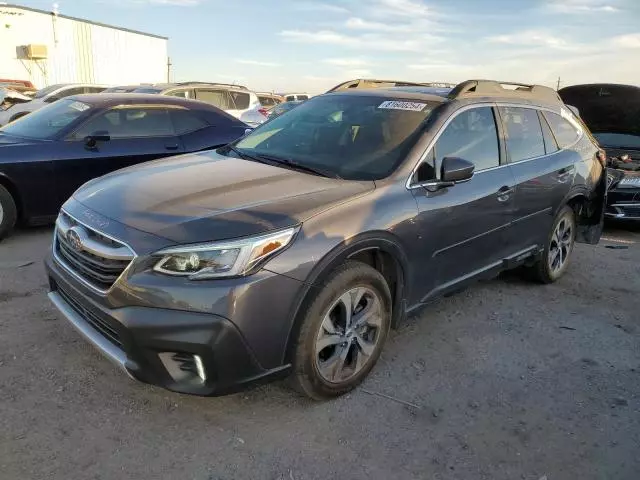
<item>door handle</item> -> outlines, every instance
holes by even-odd
[[[561,181],[566,181],[569,176],[575,172],[575,167],[573,166],[569,166],[571,167],[567,167],[560,169],[557,173],[557,178]]]
[[[179,146],[177,145],[179,144],[175,144],[171,145],[165,145],[166,149],[169,150],[177,150]]]
[[[513,188],[507,186],[503,186],[498,190],[497,194],[497,198],[499,202],[504,202],[508,201],[511,196],[514,192]]]

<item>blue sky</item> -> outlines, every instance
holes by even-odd
[[[640,84],[640,0],[273,0],[57,0],[60,13],[167,36],[175,80],[236,81],[257,90],[295,90],[321,92],[341,81],[364,76],[368,77],[455,82],[469,78],[491,78],[554,85],[559,76],[563,85],[600,81]],[[8,2],[51,11],[55,0],[9,0]]]

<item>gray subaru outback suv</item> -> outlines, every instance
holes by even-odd
[[[541,86],[499,84],[491,81],[467,81],[450,90],[412,87],[339,92],[316,97],[219,150],[179,156],[122,170],[85,184],[65,203],[57,221],[51,255],[46,261],[52,303],[85,337],[133,378],[175,391],[203,395],[224,394],[258,382],[287,377],[297,390],[318,400],[346,393],[360,383],[376,364],[391,327],[433,299],[508,269],[520,268],[536,281],[552,283],[566,273],[575,240],[597,244],[601,231],[606,188],[602,154],[588,131],[552,90]]]

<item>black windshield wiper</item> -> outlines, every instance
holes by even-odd
[[[290,168],[302,171],[329,178],[342,179],[339,175],[334,172],[327,170],[302,164],[286,158],[277,157],[269,155],[263,154],[259,154],[258,156],[272,162],[289,167]]]
[[[225,145],[229,150],[234,152],[239,158],[253,161],[265,164],[273,164],[269,161],[250,154],[244,152],[240,150],[231,144]]]

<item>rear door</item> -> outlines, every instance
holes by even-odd
[[[417,284],[423,289],[424,301],[429,296],[448,291],[456,285],[500,265],[506,254],[506,238],[514,213],[513,189],[515,184],[510,170],[501,158],[498,130],[493,108],[489,106],[479,106],[459,112],[446,127],[428,156],[429,160],[418,169],[418,182],[422,184],[431,178],[438,179],[443,157],[458,157],[475,163],[475,174],[469,181],[435,191],[419,187],[412,189],[420,211],[418,219],[423,245],[423,257],[419,263]]]
[[[542,112],[529,107],[500,106],[499,110],[504,129],[508,160],[516,183],[516,216],[508,240],[510,248],[514,252],[545,245],[557,210],[569,193],[580,157],[575,151],[561,148],[546,119],[548,112]],[[564,147],[576,142],[579,137],[575,128],[571,127],[573,132],[571,140]],[[557,116],[560,120],[565,121],[558,114],[548,114]]]
[[[149,105],[133,106],[128,105],[114,108],[94,116],[69,135],[63,143],[64,158],[54,162],[55,177],[62,203],[81,185],[89,180],[122,168],[163,157],[183,153],[182,139],[176,134],[167,105],[158,107]],[[87,145],[85,138],[94,135],[110,137],[108,141],[99,140],[93,147]]]

